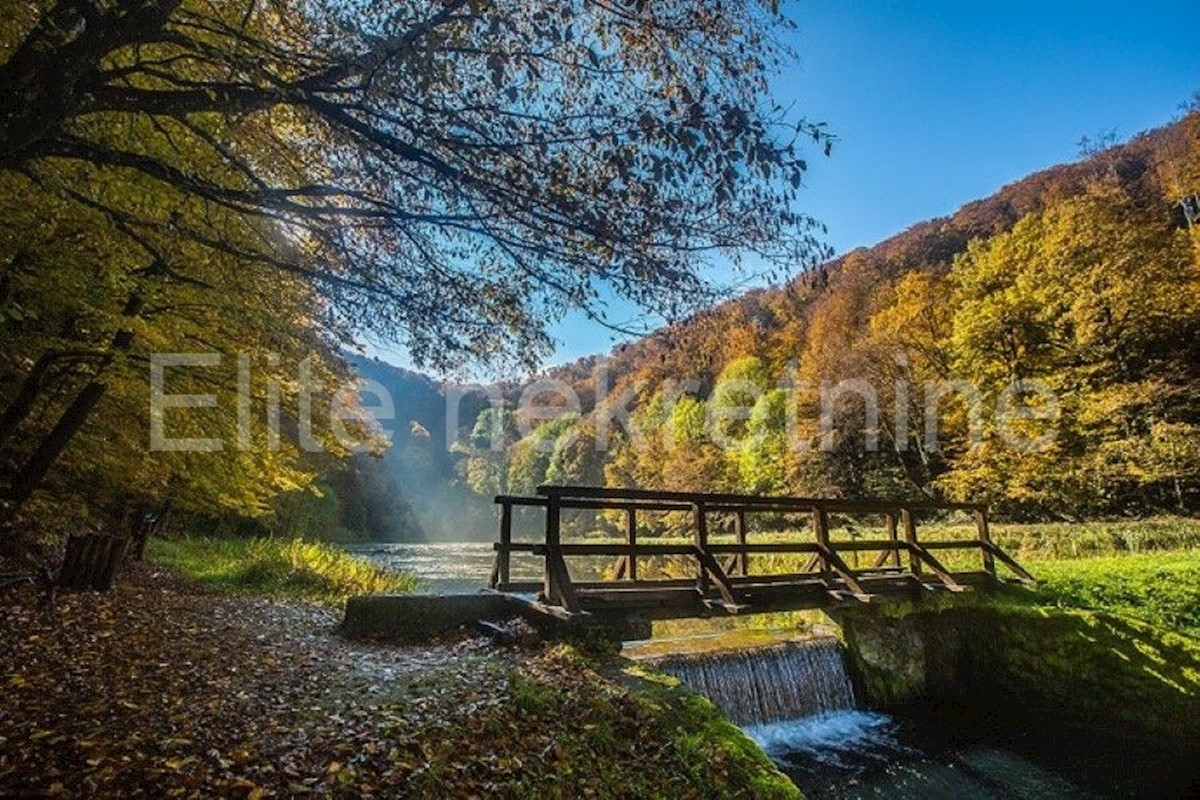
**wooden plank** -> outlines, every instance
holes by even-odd
[[[510,495],[495,495],[493,502],[497,504],[507,504],[511,506],[534,507],[546,507],[548,500],[543,497],[537,497]]]
[[[739,509],[735,514],[734,521],[736,538],[741,550],[738,556],[737,564],[738,570],[742,576],[748,575],[748,565],[747,536],[748,534],[746,513],[744,509]]]
[[[692,507],[691,503],[676,501],[630,500],[560,497],[559,502],[560,508],[602,510],[617,510],[638,509],[662,512],[690,511]],[[548,501],[546,497],[508,495],[495,495],[494,502],[498,504],[504,502],[514,506],[529,507],[546,507]]]
[[[910,552],[914,557],[930,566],[934,573],[945,587],[953,591],[962,591],[966,588],[955,579],[950,571],[943,565],[921,544],[914,541],[908,543]]]
[[[694,579],[689,578],[647,579],[641,578],[637,582],[625,581],[618,582],[606,580],[592,581],[572,581],[577,593],[592,589],[630,591],[635,591],[647,588],[681,588],[695,589]]]
[[[970,540],[920,541],[921,546],[927,550],[941,550],[962,549],[975,550],[980,548],[980,542],[974,538]]]
[[[703,504],[698,503],[693,506],[694,526],[693,532],[696,551],[693,555],[702,556],[707,553],[707,518]],[[707,595],[709,587],[708,572],[702,557],[697,557],[697,588],[702,596]]]
[[[996,573],[995,557],[988,547],[991,542],[990,533],[986,513],[983,509],[975,510],[975,518],[978,537],[984,571],[995,577]]]
[[[549,547],[546,557],[547,570],[553,577],[551,583],[554,589],[554,594],[547,597],[550,603],[559,605],[572,613],[581,610],[576,592],[561,553],[557,547]]]
[[[1033,575],[1027,571],[1017,562],[1003,550],[992,542],[988,542],[985,546],[988,551],[1014,572],[1019,580],[1029,585],[1033,585],[1037,582]]]
[[[546,507],[545,545],[541,547],[545,562],[543,595],[549,605],[560,605],[570,612],[580,611],[578,603],[563,556],[561,541],[561,512],[557,498],[550,497]],[[540,551],[535,546],[535,553]]]
[[[917,541],[917,534],[915,522],[911,509],[907,508],[901,509],[901,521],[904,532],[904,537],[905,541],[908,546],[909,556],[909,569],[915,576],[920,576],[921,572],[921,560],[918,554],[912,549]]]
[[[540,544],[531,542],[512,542],[506,545],[499,542],[494,542],[492,548],[496,551],[507,550],[510,552],[522,552],[533,553],[537,547],[544,546]]]
[[[712,511],[728,511],[740,506],[750,510],[766,507],[773,509],[786,508],[797,511],[806,511],[818,506],[829,512],[862,513],[863,514],[897,510],[902,506],[915,510],[972,510],[982,507],[977,504],[924,501],[895,501],[877,498],[846,500],[784,496],[761,496],[725,493],[685,492],[650,490],[614,487],[554,485],[537,486],[537,494],[544,497],[557,497],[561,500],[597,499],[677,502],[692,505],[697,503],[712,507]]]
[[[543,590],[543,584],[541,581],[512,581],[505,584],[499,584],[495,587],[492,587],[495,591],[503,593],[534,594]]]
[[[666,545],[641,543],[631,546],[625,543],[612,542],[604,543],[586,543],[573,542],[558,545],[559,552],[566,556],[622,556],[636,554],[641,556],[664,555],[693,555],[695,544],[672,544]],[[543,555],[547,552],[548,545],[534,544],[531,550],[534,554]]]
[[[743,552],[754,554],[789,553],[817,553],[817,546],[815,542],[779,542],[777,543],[748,543],[743,545],[734,543],[712,543],[707,547],[708,552],[715,554],[739,554]]]
[[[631,548],[637,546],[637,524],[636,509],[630,507],[626,512],[626,542]],[[628,577],[632,582],[637,580],[637,558],[636,551],[625,556],[628,569]]]
[[[729,576],[730,586],[738,588],[751,585],[781,584],[785,583],[822,585],[820,580],[811,573],[797,572],[791,573],[759,574],[748,576]]]
[[[855,595],[869,596],[869,593],[864,590],[853,570],[841,558],[837,553],[825,546],[822,546],[822,558],[832,572],[836,573]]]
[[[875,540],[833,541],[829,544],[830,548],[836,551],[857,552],[881,550],[887,552],[903,547],[900,543],[885,539]]]
[[[501,540],[497,543],[495,560],[489,584],[493,588],[500,584],[506,584],[510,582],[510,558],[512,539],[512,503],[497,499],[501,506],[500,531],[499,536]]]
[[[829,538],[827,514],[823,508],[814,508],[812,514],[812,526],[818,549],[817,552],[818,564],[823,577],[830,586],[832,586],[832,567],[829,560]]]
[[[776,543],[751,543],[744,545],[729,543],[709,544],[708,551],[714,554],[736,554],[742,552],[743,547],[747,553],[761,554],[784,553],[818,553],[819,545],[815,542],[780,542]],[[866,551],[903,549],[902,543],[879,539],[881,540],[830,541],[830,548],[839,551]],[[951,543],[954,547],[977,548],[979,543],[974,540]]]
[[[885,559],[890,556],[892,566],[896,568],[900,568],[900,552],[897,528],[897,521],[896,514],[888,511],[885,515],[885,526],[889,540],[897,545],[896,548],[889,552],[882,552],[875,566],[881,566],[885,563]]]
[[[581,603],[585,601],[589,608],[594,609],[605,606],[620,606],[630,608],[660,604],[699,604],[701,597],[696,591],[694,585],[669,589],[647,589],[632,591],[625,589],[593,590],[581,595]]]
[[[712,554],[699,549],[696,555],[698,560],[712,582],[716,587],[723,601],[731,607],[737,605],[736,601],[730,586],[728,578]]]

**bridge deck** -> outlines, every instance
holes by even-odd
[[[655,619],[819,608],[911,598],[938,591],[960,592],[998,581],[996,561],[1004,565],[1017,580],[1032,583],[1034,578],[990,539],[986,509],[974,504],[756,496],[571,486],[541,486],[535,496],[496,496],[502,514],[491,587],[513,601],[565,620],[596,613],[634,614]],[[563,510],[617,511],[624,515],[624,542],[563,542],[560,532]],[[974,536],[966,539],[922,541],[918,535],[917,512],[967,512],[974,518]],[[812,532],[772,542],[749,542],[748,520],[754,515],[807,516]],[[690,542],[639,541],[639,515],[688,512]],[[884,536],[877,539],[837,540],[831,536],[830,514],[881,517]],[[513,508],[534,507],[545,510],[541,542],[513,542]],[[583,557],[615,559],[608,580],[572,580],[566,560]],[[639,564],[666,557],[685,564],[694,577],[638,579]],[[538,582],[511,580],[511,556],[518,552],[543,560],[542,577]],[[787,573],[750,570],[768,555],[808,555],[802,570]],[[935,551],[976,551],[980,569],[950,570],[934,555]],[[711,542],[708,532],[714,515],[732,520],[735,542]],[[857,565],[862,554],[875,554],[867,567]]]

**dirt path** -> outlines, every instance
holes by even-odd
[[[740,733],[693,696],[631,678],[620,660],[585,658],[566,648],[537,641],[503,648],[471,634],[415,648],[344,641],[333,632],[340,610],[313,605],[221,596],[148,567],[140,567],[112,595],[70,594],[61,597],[53,619],[38,611],[32,592],[0,594],[0,796],[281,798],[285,796],[586,798],[591,797],[795,797],[795,790]]]
[[[416,649],[348,642],[333,634],[339,610],[312,605],[218,596],[151,569],[141,569],[113,595],[73,594],[60,597],[53,620],[35,608],[33,596],[7,595],[0,611],[0,676],[5,701],[0,709],[0,792],[42,792],[67,795],[261,795],[267,792],[320,793],[340,789],[354,795],[400,789],[425,762],[422,739],[503,699],[509,674],[523,658],[515,651],[493,647],[485,640],[468,638]]]

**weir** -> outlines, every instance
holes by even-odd
[[[686,686],[709,699],[734,723],[744,727],[797,719],[825,713],[854,709],[855,703],[854,693],[844,662],[840,644],[834,636],[749,649],[667,656],[651,662],[659,669],[677,678]]]

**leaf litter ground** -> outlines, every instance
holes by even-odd
[[[635,794],[698,798],[727,781],[720,753],[690,736],[693,752],[683,752],[675,735],[684,729],[664,726],[661,711],[619,680],[603,676],[570,651],[538,642],[507,648],[467,633],[428,645],[404,647],[344,640],[334,633],[339,610],[321,605],[217,595],[164,571],[137,564],[112,594],[77,593],[60,596],[52,615],[41,610],[33,593],[12,589],[0,597],[0,795],[203,797],[343,796],[352,797],[600,797]]]

